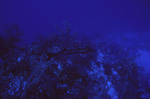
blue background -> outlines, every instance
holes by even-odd
[[[150,24],[150,1],[148,0],[0,0],[0,27],[1,33],[5,26],[5,24],[19,24],[25,34],[24,37],[25,41],[27,42],[33,39],[35,34],[41,33],[46,34],[51,33],[55,30],[55,26],[58,25],[66,20],[67,21],[71,24],[71,28],[72,32],[78,32],[84,34],[90,34],[98,36],[101,33],[105,34],[108,33],[125,33],[129,32],[142,33],[149,32]]]

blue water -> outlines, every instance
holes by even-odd
[[[150,20],[150,0],[127,0],[123,1],[117,0],[42,0],[0,0],[0,80],[0,99],[14,99],[19,98],[24,99],[28,98],[43,99],[94,99],[150,99]]]

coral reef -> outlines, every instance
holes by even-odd
[[[0,37],[0,74],[0,98],[3,99],[11,99],[9,98],[18,99],[16,98],[23,99],[60,99],[149,99],[150,97],[150,81],[149,82],[150,77],[146,76],[140,69],[134,60],[137,56],[136,52],[131,49],[126,49],[118,44],[111,42],[97,42],[93,40],[86,41],[82,39],[75,38],[74,36],[70,34],[69,30],[66,32],[62,32],[59,34],[55,35],[51,38],[45,38],[45,40],[39,40],[37,43],[36,41],[31,44],[25,45],[16,46],[15,44],[19,41],[19,36],[13,35],[7,36],[6,38]],[[10,29],[9,31],[10,35],[12,32]],[[10,44],[12,41],[11,46],[6,44]],[[16,31],[17,35],[18,35],[18,31]]]

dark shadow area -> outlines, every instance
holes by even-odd
[[[149,51],[149,41],[148,34],[134,34],[136,33],[121,34],[99,35],[99,37],[88,35],[81,35],[76,33],[72,33],[68,23],[64,26],[56,28],[56,32],[47,36],[38,35],[33,41],[33,42],[25,44],[21,43],[21,35],[23,35],[23,31],[16,25],[9,26],[0,37],[0,98],[3,99],[69,99],[150,99],[150,76],[149,72],[145,72],[144,66],[140,66],[137,62],[137,58],[141,56],[139,50]]]

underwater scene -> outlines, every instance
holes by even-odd
[[[125,0],[127,1],[114,0],[63,0],[0,0],[0,99],[150,99],[150,5],[150,0]]]

